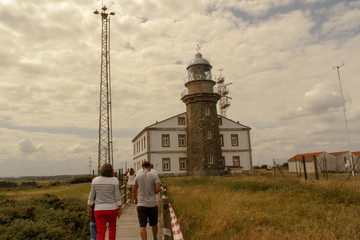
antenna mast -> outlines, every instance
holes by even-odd
[[[354,165],[352,157],[351,146],[350,136],[349,131],[348,123],[346,113],[345,107],[345,103],[343,93],[341,81],[340,72],[340,67],[344,66],[344,62],[342,65],[333,66],[333,70],[337,70],[338,79],[340,88],[342,104],[344,116],[347,133],[349,148],[350,159],[350,163],[352,170],[351,169],[351,174],[354,178],[355,175],[354,170]]]
[[[216,82],[217,86],[218,93],[221,97],[219,101],[219,107],[218,105],[219,111],[221,116],[226,117],[226,112],[227,110],[230,106],[230,99],[232,99],[231,97],[227,96],[229,94],[229,90],[227,88],[228,84],[229,85],[233,83],[224,84],[225,80],[225,79],[222,75],[222,73],[223,69],[219,69],[220,73],[220,77],[218,77]]]
[[[100,13],[102,25],[101,46],[101,62],[100,85],[100,95],[99,118],[99,129],[98,152],[98,175],[100,175],[100,169],[103,164],[108,163],[113,164],[113,152],[112,129],[112,118],[111,95],[111,88],[110,65],[110,15],[112,16],[116,14],[114,12],[106,13],[107,8],[104,4]],[[99,14],[99,12],[95,9],[94,14]]]

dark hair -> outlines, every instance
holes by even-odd
[[[100,172],[101,176],[108,177],[113,177],[114,175],[114,173],[112,165],[110,163],[106,163],[102,165]]]
[[[151,168],[151,163],[148,161],[146,161],[142,163],[142,167],[145,168]]]
[[[131,168],[130,171],[130,175],[134,175],[135,172],[133,168]]]

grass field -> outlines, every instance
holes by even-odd
[[[180,224],[185,240],[200,239],[244,239],[248,240],[255,239],[312,239],[341,239],[345,240],[360,239],[360,221],[359,217],[360,203],[360,181],[359,177],[346,181],[347,175],[329,174],[329,181],[322,178],[318,181],[314,180],[314,176],[310,176],[308,181],[294,177],[274,177],[269,170],[248,175],[205,177],[179,177],[162,179],[168,187],[169,197]]]
[[[87,201],[92,183],[81,183],[71,184],[67,181],[56,183],[56,186],[47,181],[37,181],[38,187],[21,187],[5,189],[0,189],[0,240],[21,240],[32,239],[45,240],[50,239],[54,240],[63,239],[75,240],[80,239],[90,239],[89,223],[90,219],[87,215]],[[124,188],[121,192],[123,195]]]
[[[73,197],[81,199],[85,201],[88,198],[91,186],[91,183],[80,183],[78,184],[67,184],[56,186],[51,186],[39,188],[29,187],[24,188],[4,189],[1,190],[0,194],[12,199],[17,200],[22,200],[42,195],[46,193],[49,194],[53,194],[61,198],[66,197]]]

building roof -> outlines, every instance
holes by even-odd
[[[357,156],[360,156],[360,151],[354,151],[356,152],[353,152],[351,153]]]
[[[236,124],[248,129],[251,130],[251,128],[249,127],[239,123],[239,121],[235,121],[231,119],[230,119],[218,114],[218,119],[220,117],[224,119],[228,120]]]
[[[153,127],[158,124],[169,120],[170,119],[177,117],[181,115],[186,114],[186,112],[185,112],[178,114],[168,118],[164,120],[158,122],[157,120],[156,123],[154,123],[145,127],[145,128],[136,135],[132,141],[133,142],[141,135],[147,130]]]
[[[317,158],[320,154],[326,153],[323,151],[321,152],[306,153],[298,154],[289,159],[288,158],[288,162],[297,160],[302,160],[303,156],[305,157],[305,161],[312,161],[313,159],[314,154]]]
[[[328,153],[335,156],[339,156],[344,154],[349,152],[347,151],[339,151],[341,152],[336,152]]]
[[[134,137],[132,141],[133,142],[146,131],[149,129],[153,128],[158,124],[162,123],[171,119],[177,117],[181,115],[186,114],[186,112],[181,112],[183,113],[178,114],[161,121],[155,121],[157,122],[152,124],[148,126],[147,126]],[[220,117],[230,121],[236,124],[249,130],[251,130],[251,128],[247,126],[240,124],[239,121],[235,121],[228,118],[222,116],[218,114],[218,118],[220,118]]]

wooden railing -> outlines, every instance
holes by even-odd
[[[126,183],[122,183],[124,184],[119,186],[120,190],[121,199],[122,205],[122,209],[126,207],[126,206],[130,201],[129,192],[130,194],[130,192],[127,187],[127,183],[125,182]]]

